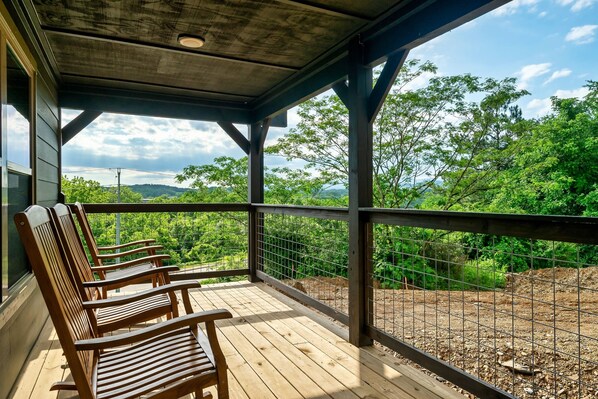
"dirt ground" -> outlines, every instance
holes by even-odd
[[[521,398],[598,398],[598,266],[584,269],[553,268],[508,275],[506,288],[499,291],[428,291],[408,289],[397,290],[373,288],[372,318],[374,326],[417,348],[425,351]],[[348,289],[346,279],[314,277],[290,282],[296,288],[343,312],[348,310]],[[400,362],[409,362],[387,349]]]

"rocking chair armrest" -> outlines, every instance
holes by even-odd
[[[88,281],[82,283],[85,288],[99,288],[103,287],[127,282],[132,280],[139,279],[145,277],[157,276],[164,275],[164,273],[179,271],[178,267],[174,266],[164,266],[157,268],[153,268],[137,272],[130,275],[125,276],[111,279]]]
[[[159,254],[157,255],[152,255],[114,264],[107,265],[101,266],[92,266],[91,269],[94,272],[98,272],[115,270],[125,268],[136,265],[144,263],[153,263],[156,261],[158,261],[170,259],[170,255],[166,254]]]
[[[124,248],[138,245],[142,245],[146,246],[151,243],[155,243],[157,241],[154,239],[143,239],[145,240],[140,240],[122,244],[109,246],[99,246],[96,248],[100,251],[111,251]]]
[[[203,322],[213,322],[216,320],[231,318],[232,316],[228,310],[222,309],[213,310],[189,314],[175,318],[138,330],[116,335],[75,341],[75,348],[77,351],[90,350],[101,350],[130,344],[144,340],[172,331],[185,327],[191,327]]]
[[[82,306],[86,309],[104,308],[106,307],[117,306],[126,304],[154,296],[179,290],[186,290],[194,288],[201,288],[201,284],[196,281],[186,280],[188,281],[179,281],[160,286],[141,292],[124,296],[119,296],[106,299],[102,299],[91,301],[84,301]]]
[[[109,254],[101,254],[96,256],[100,259],[113,259],[127,256],[140,253],[146,252],[160,250],[164,247],[160,245],[153,245],[151,246],[145,246],[122,252]]]

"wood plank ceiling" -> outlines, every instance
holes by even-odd
[[[171,94],[182,94],[205,99],[247,103],[259,97],[284,80],[297,73],[338,44],[346,40],[393,7],[399,4],[400,0],[372,0],[364,1],[342,0],[299,1],[289,0],[175,0],[169,1],[147,0],[123,1],[93,0],[89,1],[33,0],[34,6],[41,27],[50,45],[61,83],[135,89]],[[182,33],[198,35],[205,38],[205,45],[196,51],[187,49],[177,44],[177,36]]]
[[[91,110],[242,123],[253,123],[277,114],[346,78],[349,64],[348,42],[358,34],[364,49],[364,63],[369,66],[377,65],[399,51],[407,51],[433,38],[505,3],[510,0],[169,0],[16,0],[11,3],[34,32],[38,47],[43,49],[44,63],[57,81],[61,106]],[[205,45],[198,49],[183,48],[176,40],[181,33],[205,37]]]

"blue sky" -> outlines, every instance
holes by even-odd
[[[517,77],[520,86],[532,93],[519,102],[525,117],[538,117],[550,112],[550,96],[581,97],[588,92],[583,87],[587,80],[598,80],[598,0],[514,0],[506,5],[411,51],[410,57],[434,62],[442,75],[469,73],[477,76],[498,78]],[[245,155],[236,145],[215,123],[211,123],[110,114],[104,114],[63,147],[63,175],[79,176],[100,181],[104,185],[116,184],[114,168],[122,168],[122,184],[154,183],[175,185],[173,176],[188,164],[210,164],[215,157],[226,155],[237,158]],[[266,144],[272,143],[289,129],[271,129]],[[278,157],[267,157],[266,166],[286,164],[285,160]],[[63,110],[63,125],[75,116],[77,111]],[[297,123],[297,114],[292,109],[288,113],[290,129]],[[424,76],[417,84],[426,84]],[[246,132],[245,126],[238,126],[242,132]]]

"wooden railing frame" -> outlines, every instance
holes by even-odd
[[[400,226],[428,228],[443,230],[508,236],[586,244],[598,244],[598,217],[582,217],[531,215],[439,211],[396,209],[366,208],[360,208],[360,212],[367,215],[368,223],[388,224]]]
[[[437,211],[359,207],[359,217],[372,229],[374,224],[382,224],[504,236],[522,237],[540,240],[559,241],[583,244],[598,245],[598,218],[586,217],[551,216]],[[274,214],[343,221],[349,223],[351,214],[348,208],[280,205],[272,205],[260,203],[246,204],[85,204],[85,208],[88,213],[191,212],[248,212],[248,219],[256,221],[256,230],[258,217],[264,214]],[[455,367],[376,328],[369,321],[362,332],[371,339],[379,342],[474,394],[486,398],[513,398],[513,396],[486,382],[478,379]],[[311,306],[351,327],[351,317],[341,313],[329,306],[275,279],[258,269],[256,264],[254,280],[265,281],[299,301]],[[201,278],[237,275],[251,275],[249,269],[188,274],[182,273],[172,279]],[[366,293],[362,306],[367,309],[371,293],[365,287],[361,287]],[[261,243],[256,238],[254,251],[259,252]],[[363,283],[370,286],[366,278]]]
[[[198,212],[246,212],[250,215],[251,205],[247,203],[202,203],[142,204],[118,203],[116,204],[84,204],[86,213],[91,214],[122,213],[155,213]],[[201,279],[240,276],[247,276],[250,274],[249,267],[242,269],[238,269],[215,271],[193,272],[183,272],[171,274],[171,280]]]
[[[99,203],[86,203],[84,206],[86,213],[141,213],[149,212],[153,213],[168,212],[249,212],[252,206],[247,203],[153,203],[149,204],[125,203],[97,204]]]

